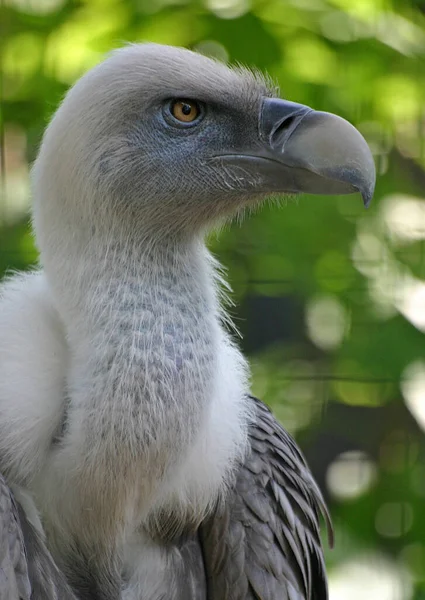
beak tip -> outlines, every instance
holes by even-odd
[[[358,130],[346,120],[331,113],[314,111],[308,107],[283,100],[266,98],[263,103],[258,126],[270,144],[267,150],[274,160],[287,170],[286,174],[291,186],[291,191],[321,194],[350,194],[358,192],[362,195],[364,205],[366,209],[370,204],[374,193],[376,178],[376,170],[374,160],[367,142]]]
[[[375,190],[376,178],[374,169],[370,169],[370,177],[369,181],[365,180],[363,185],[358,188],[362,196],[364,207],[367,209],[370,205],[374,195]],[[372,163],[373,165],[373,158]]]
[[[366,209],[370,206],[373,195],[372,193],[363,193],[362,196],[364,206]]]
[[[374,195],[375,189],[375,177],[372,181],[366,182],[365,180],[363,185],[358,186],[358,190],[361,194],[364,206],[367,209],[370,205]]]

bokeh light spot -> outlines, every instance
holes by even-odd
[[[425,361],[418,360],[408,365],[402,374],[401,383],[401,389],[406,405],[420,427],[425,431]]]
[[[348,328],[349,320],[346,309],[336,297],[326,296],[313,298],[307,306],[306,319],[307,333],[315,345],[325,350],[332,350],[340,345]]]
[[[411,504],[404,502],[389,502],[381,505],[376,513],[375,524],[376,530],[381,536],[389,538],[397,538],[407,533],[411,528],[413,524],[413,510]]]
[[[378,554],[371,555],[362,556],[343,563],[331,572],[329,580],[330,594],[330,600],[411,600],[412,585],[410,574],[401,566]]]
[[[332,496],[340,500],[348,500],[357,498],[366,493],[372,487],[377,475],[377,471],[375,463],[368,457],[366,453],[359,451],[351,451],[340,454],[328,467],[326,478],[327,486]]]
[[[223,19],[232,19],[240,17],[245,14],[249,10],[250,6],[249,0],[206,0],[207,8],[213,13],[217,16]]]

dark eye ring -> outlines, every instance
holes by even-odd
[[[179,126],[189,126],[197,124],[202,118],[204,113],[204,109],[202,104],[195,100],[178,98],[169,101],[165,107],[166,114],[173,123]]]

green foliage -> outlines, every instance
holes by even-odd
[[[111,49],[127,41],[152,41],[186,46],[232,62],[240,62],[269,71],[287,98],[338,114],[355,123],[371,144],[379,173],[376,196],[370,209],[365,212],[358,197],[303,197],[265,208],[239,227],[235,226],[210,240],[212,247],[227,267],[238,307],[232,311],[253,363],[253,390],[272,404],[279,418],[299,438],[322,487],[326,488],[337,527],[337,549],[328,555],[332,573],[364,552],[387,557],[405,587],[394,599],[425,599],[425,446],[423,437],[425,396],[425,211],[424,191],[425,2],[418,0],[184,0],[3,0],[0,10],[2,181],[0,208],[0,273],[33,265],[37,256],[25,216],[29,199],[28,166],[35,157],[44,127],[69,85]],[[369,463],[364,468],[350,451],[361,451]],[[359,471],[357,488],[352,481],[353,463]]]

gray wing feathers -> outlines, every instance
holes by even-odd
[[[176,551],[178,558],[171,569],[174,573],[173,581],[167,592],[164,596],[164,600],[170,600],[171,596],[170,590],[175,590],[175,600],[207,600],[207,594],[205,582],[205,575],[202,552],[197,535],[181,540]]]
[[[22,509],[19,506],[19,512],[25,543],[28,565],[28,572],[32,588],[31,600],[77,600],[77,598],[66,581],[65,577],[56,565],[42,538],[27,520]]]
[[[29,600],[31,596],[31,588],[27,568],[27,563],[23,538],[19,520],[18,510],[9,489],[0,475],[0,600]]]
[[[253,398],[257,417],[250,429],[250,454],[238,473],[235,487],[230,493],[224,507],[218,510],[201,525],[199,535],[180,540],[171,554],[173,589],[179,591],[175,599],[212,600],[329,600],[319,526],[320,512],[325,516],[332,544],[332,531],[328,514],[320,492],[310,473],[302,455],[292,439],[277,422],[269,410],[259,401]],[[0,475],[0,600],[76,600],[63,575],[56,566],[41,537],[27,520],[21,509],[14,501],[8,487]]]
[[[201,526],[200,533],[204,556],[208,587],[208,600],[328,600],[328,593],[323,554],[320,539],[319,518],[321,513],[325,516],[330,532],[332,531],[328,514],[320,492],[310,473],[303,457],[292,439],[277,422],[269,410],[259,400],[253,399],[258,417],[250,430],[251,451],[237,478],[236,485],[223,509],[218,511]]]
[[[21,507],[15,502],[11,493],[4,480],[0,474],[0,600],[76,600],[76,596],[72,592],[64,577],[55,564],[41,537],[28,521]]]

